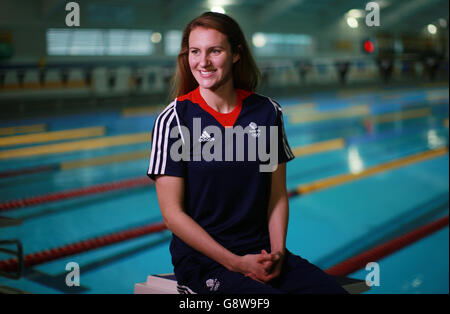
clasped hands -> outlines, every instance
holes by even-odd
[[[258,254],[249,254],[242,257],[245,265],[244,269],[242,272],[244,275],[262,283],[266,283],[280,275],[285,255],[280,252],[269,253],[265,250],[263,250]]]

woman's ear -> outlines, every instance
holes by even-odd
[[[235,63],[239,61],[240,59],[240,54],[235,54],[233,58],[233,63]]]
[[[233,55],[233,64],[240,60],[241,55],[241,51],[242,47],[243,46],[239,45],[238,46],[237,52]]]

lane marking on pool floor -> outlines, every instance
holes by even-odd
[[[395,169],[416,163],[448,154],[448,146],[436,149],[430,150],[402,158],[368,168],[357,173],[348,173],[327,178],[319,180],[306,184],[298,186],[298,187],[290,192],[294,195],[302,195],[347,183],[383,172]]]
[[[141,133],[136,133],[124,135],[107,136],[107,137],[92,139],[60,143],[37,146],[13,149],[0,151],[0,160],[5,159],[25,157],[38,156],[52,154],[80,151],[103,148],[147,142],[150,143],[151,136],[150,132],[143,132]]]
[[[398,159],[366,169],[358,173],[348,173],[326,178],[301,185],[292,190],[288,191],[288,197],[302,195],[351,182],[356,180],[383,172],[430,159],[442,156],[448,153],[448,146],[436,149],[427,151],[406,157]],[[154,183],[146,176],[94,185],[42,195],[13,200],[0,203],[0,211],[9,211],[31,206],[68,199],[89,195],[140,187]]]
[[[9,136],[17,134],[27,133],[40,132],[45,132],[47,127],[46,124],[34,124],[32,125],[21,125],[17,126],[5,127],[0,128],[0,136]]]
[[[106,128],[102,126],[98,127],[93,127],[73,129],[67,130],[57,131],[53,131],[38,133],[22,135],[18,135],[0,138],[0,147],[4,147],[17,145],[21,145],[41,143],[55,141],[76,139],[90,137],[103,136],[106,132]]]

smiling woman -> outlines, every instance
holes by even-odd
[[[175,81],[175,100],[165,108],[155,121],[148,174],[155,182],[159,205],[165,224],[173,233],[170,249],[177,283],[195,293],[267,293],[273,294],[290,293],[345,293],[344,289],[321,270],[304,259],[289,252],[286,247],[286,241],[289,207],[286,185],[286,163],[294,158],[284,130],[284,124],[280,105],[271,99],[255,93],[259,74],[239,25],[231,17],[218,13],[207,12],[190,22],[184,30]],[[268,147],[276,162],[265,170],[261,166],[266,164],[266,160],[252,158],[250,153],[237,159],[232,155],[249,150],[252,147]],[[213,151],[216,158],[203,158],[196,152]],[[175,158],[179,147],[187,154],[185,159]],[[271,129],[270,136],[264,136],[266,127]],[[227,132],[233,140],[227,141]],[[225,132],[225,141],[221,136]]]
[[[190,33],[189,40],[189,63],[192,74],[200,87],[200,91],[207,102],[209,97],[214,97],[209,91],[215,92],[220,89],[233,90],[232,71],[232,65],[239,61],[240,55],[237,53],[233,53],[229,43],[225,35],[214,29],[210,29],[202,27],[197,27]],[[225,112],[230,112],[232,108],[225,108]],[[215,109],[220,112],[220,110],[217,106]],[[233,95],[235,93],[228,93]]]
[[[182,35],[181,48],[178,58],[177,66],[172,93],[173,98],[185,95],[199,86],[199,82],[194,78],[195,72],[190,70],[194,60],[190,54],[190,48],[200,48],[204,49],[204,41],[207,35],[210,36],[219,35],[220,39],[214,38],[209,48],[214,48],[214,44],[219,44],[217,48],[221,48],[221,53],[225,52],[228,58],[232,58],[232,81],[235,88],[254,91],[259,82],[260,78],[260,74],[243,34],[238,24],[225,14],[215,13],[210,12],[199,17],[190,22],[186,27]],[[199,43],[202,47],[196,47]],[[215,54],[220,51],[214,51]]]

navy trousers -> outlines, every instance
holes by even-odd
[[[211,269],[203,269],[199,267],[184,275],[184,280],[178,283],[193,292],[200,294],[348,294],[332,277],[328,275],[319,268],[302,258],[287,251],[286,255],[280,276],[265,284],[254,280],[239,273],[230,271],[219,264],[215,267]]]

